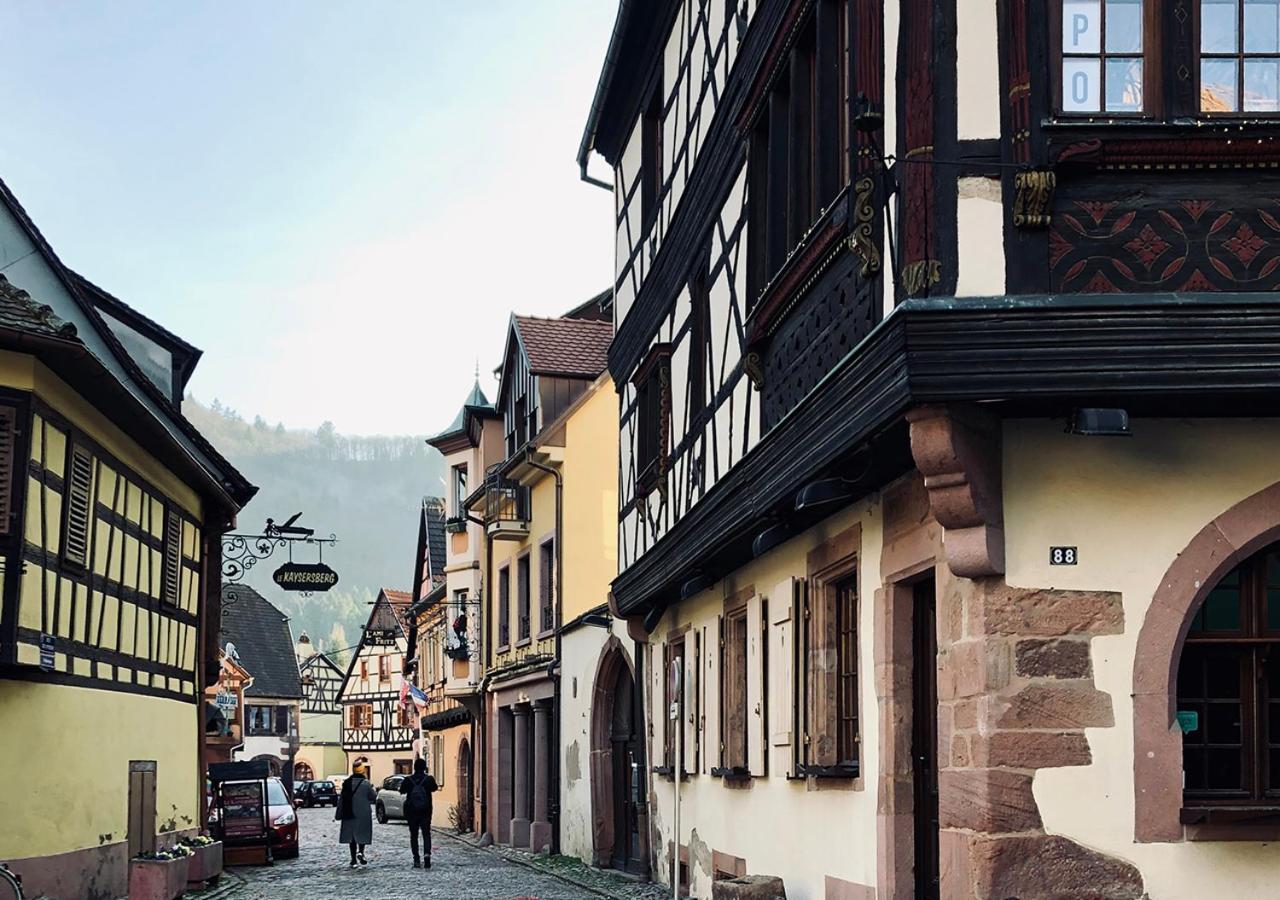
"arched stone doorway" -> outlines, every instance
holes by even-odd
[[[646,843],[641,804],[637,802],[645,784],[645,767],[640,710],[636,695],[635,679],[630,660],[616,636],[610,636],[603,649],[595,681],[592,701],[591,789],[593,820],[594,864],[640,874],[645,871]]]
[[[255,761],[266,761],[269,769],[270,776],[277,777],[281,777],[283,773],[283,764],[281,758],[267,754],[260,754],[252,759]]]
[[[315,776],[314,771],[310,763],[302,760],[297,760],[294,765],[294,783],[297,784],[302,782],[315,780]]]

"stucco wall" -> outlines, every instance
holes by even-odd
[[[881,516],[878,501],[866,500],[817,525],[669,612],[654,633],[655,642],[647,646],[645,690],[653,737],[648,748],[651,766],[663,758],[663,684],[661,642],[670,629],[688,624],[704,633],[699,677],[702,697],[701,759],[697,772],[682,785],[680,844],[689,844],[694,896],[710,896],[712,851],[746,859],[748,873],[783,875],[790,900],[812,900],[825,897],[827,876],[867,887],[876,885],[876,843],[878,708],[869,660],[873,658],[873,596],[880,584]],[[719,734],[718,686],[717,617],[723,612],[724,599],[753,584],[756,595],[768,596],[785,578],[805,576],[808,552],[856,523],[860,524],[858,640],[861,677],[858,688],[862,770],[860,780],[812,789],[807,781],[786,779],[791,748],[769,742],[769,774],[738,788],[708,774],[717,761]],[[652,780],[651,814],[656,830],[655,856],[661,880],[667,881],[667,848],[673,834],[673,780],[655,776]],[[771,722],[762,723],[765,735],[786,728],[770,715]],[[779,597],[769,604],[771,619],[777,603],[790,602]],[[748,719],[756,714],[754,703],[748,703]]]
[[[1280,420],[1145,420],[1134,420],[1132,439],[1091,438],[1064,434],[1060,421],[1009,421],[1004,425],[1004,485],[1007,582],[1013,586],[1115,591],[1123,595],[1124,633],[1092,639],[1096,687],[1111,694],[1115,726],[1087,730],[1093,761],[1091,766],[1038,770],[1033,789],[1047,829],[1138,865],[1150,897],[1266,897],[1275,895],[1277,867],[1275,846],[1251,842],[1135,843],[1132,692],[1135,645],[1147,610],[1163,573],[1200,529],[1231,505],[1280,480]],[[1048,557],[1051,545],[1077,546],[1080,560],[1077,566],[1049,566]]]
[[[156,761],[156,824],[160,834],[198,827],[198,707],[189,703],[135,694],[16,680],[0,680],[0,756],[10,779],[16,779],[4,801],[0,831],[0,858],[8,861],[126,842],[130,760]]]
[[[606,376],[596,385],[566,423],[563,470],[564,488],[564,530],[563,621],[567,622],[590,609],[606,602],[610,583],[617,573],[616,523],[617,519],[617,398]]]

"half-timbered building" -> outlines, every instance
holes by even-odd
[[[287,787],[292,785],[292,766],[300,741],[301,704],[303,691],[288,618],[254,588],[243,584],[228,584],[223,587],[220,639],[224,653],[230,656],[252,676],[253,682],[244,689],[243,740],[234,757],[235,761],[264,760],[273,775],[284,777]]]
[[[655,875],[707,896],[710,881],[743,873],[783,875],[788,897],[1266,896],[1276,868],[1268,845],[1278,817],[1273,605],[1280,572],[1280,467],[1267,451],[1277,432],[1280,219],[1273,200],[1280,139],[1276,4],[1233,0],[785,0],[622,2],[580,150],[584,177],[601,158],[613,169],[617,246],[611,374],[619,392],[619,562],[612,607],[644,639]],[[678,688],[663,673],[673,659],[684,663]]]
[[[409,628],[405,616],[412,599],[408,592],[383,588],[375,601],[345,676],[339,695],[343,711],[341,744],[347,760],[347,769],[358,758],[368,760],[370,780],[379,783],[387,776],[411,772],[418,729],[416,712],[399,702],[409,647]]]
[[[605,294],[587,301],[560,318],[511,317],[495,407],[502,413],[503,454],[488,467],[482,484],[467,499],[468,507],[483,521],[488,545],[484,621],[486,703],[484,724],[485,758],[482,815],[484,826],[497,842],[538,850],[560,850],[560,723],[562,687],[556,673],[563,611],[564,560],[591,571],[614,566],[594,548],[579,557],[563,545],[571,488],[565,466],[565,422],[596,405],[612,329]],[[612,430],[597,435],[591,450],[605,461],[613,439]],[[588,489],[584,479],[576,490]]]
[[[65,266],[6,186],[0,183],[0,539],[0,761],[10,773],[49,773],[22,785],[23,801],[6,803],[0,834],[0,857],[19,873],[32,896],[115,898],[127,892],[127,860],[137,852],[197,831],[203,825],[204,688],[218,678],[220,538],[255,490],[182,415],[179,401],[201,352]],[[49,815],[72,808],[76,816]]]
[[[322,779],[341,775],[345,767],[345,756],[341,744],[342,707],[338,699],[345,673],[326,652],[318,651],[305,632],[299,636],[295,650],[302,686],[300,745],[295,761],[295,781]]]
[[[414,624],[415,652],[411,667],[416,684],[426,698],[425,707],[420,702],[421,753],[440,790],[434,799],[441,812],[440,824],[451,822],[464,832],[473,827],[471,782],[472,752],[475,738],[472,712],[456,698],[449,696],[447,689],[450,679],[464,674],[469,665],[468,655],[460,650],[459,632],[467,633],[461,605],[449,602],[446,566],[445,504],[438,497],[425,499],[421,513],[413,595],[416,599],[407,612]]]

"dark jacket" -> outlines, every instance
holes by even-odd
[[[432,813],[432,794],[440,788],[432,775],[425,773],[415,773],[403,779],[399,788],[399,792],[407,797],[418,783],[423,785],[427,793],[427,805],[423,811],[409,811],[406,799],[405,811],[406,817],[419,816],[430,820]]]

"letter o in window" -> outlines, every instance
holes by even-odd
[[[1078,105],[1083,105],[1089,100],[1089,87],[1088,78],[1085,72],[1081,71],[1077,71],[1072,75],[1071,82],[1072,98],[1074,103]]]

